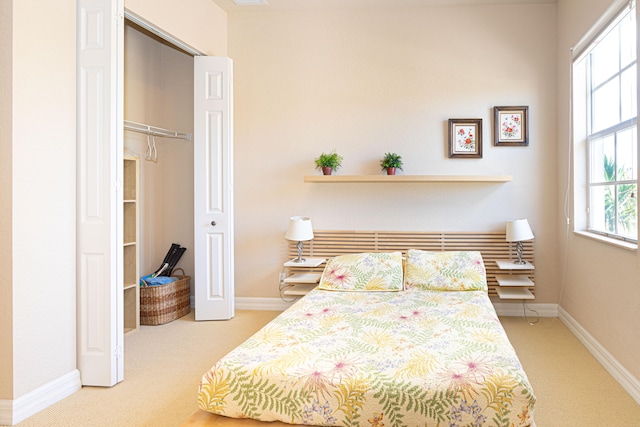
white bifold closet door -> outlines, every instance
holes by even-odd
[[[77,262],[77,343],[78,367],[83,385],[112,386],[124,379],[123,286],[123,259],[122,255],[123,225],[122,209],[124,78],[123,68],[124,48],[124,0],[77,0]],[[228,319],[234,315],[233,270],[233,194],[232,71],[230,58],[196,57],[194,69],[198,70],[195,85],[194,171],[195,187],[195,256],[196,319],[201,320]]]
[[[233,175],[232,60],[225,57],[195,57],[194,70],[194,188],[195,194],[194,198],[195,290],[195,320],[225,320],[234,316],[234,294]]]
[[[123,379],[123,299],[122,248],[123,234],[122,201],[123,113],[123,66],[116,53],[123,51],[123,0],[78,0],[77,5],[77,241],[77,345],[78,367],[83,385],[112,386]]]

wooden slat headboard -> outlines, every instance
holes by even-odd
[[[506,242],[505,237],[505,232],[414,232],[392,231],[336,231],[314,230],[314,239],[309,242],[304,242],[303,256],[328,258],[349,253],[401,251],[405,256],[408,249],[415,249],[431,251],[448,251],[471,250],[481,252],[485,265],[490,296],[497,296],[496,290],[497,284],[495,277],[498,274],[508,274],[509,271],[499,270],[495,261],[513,259],[517,257],[514,243]],[[523,259],[535,265],[534,258],[534,246],[533,241],[524,241],[523,246]],[[290,242],[288,249],[288,255],[292,258],[297,257],[296,242]],[[527,270],[514,273],[528,276],[535,283],[534,270]],[[534,294],[534,287],[528,289]],[[321,266],[318,270],[323,271]]]

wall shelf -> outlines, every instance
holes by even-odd
[[[478,183],[504,183],[512,181],[512,175],[306,175],[303,182],[310,183],[430,183],[445,183],[449,182]]]

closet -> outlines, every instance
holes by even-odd
[[[194,216],[193,149],[193,57],[172,46],[134,23],[126,21],[124,32],[124,147],[126,187],[136,182],[137,195],[136,202],[137,211],[136,234],[125,240],[124,258],[125,274],[124,305],[125,309],[125,333],[139,326],[139,294],[136,287],[131,286],[131,271],[136,271],[137,279],[158,269],[172,243],[178,243],[187,249],[177,265],[184,270],[186,275],[193,276],[194,268],[194,239],[193,220]],[[125,201],[124,209],[131,211],[132,201]],[[131,169],[132,159],[135,159],[136,169]]]

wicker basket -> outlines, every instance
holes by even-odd
[[[167,323],[186,315],[190,312],[190,276],[173,274],[178,280],[164,285],[156,286],[146,286],[144,283],[140,290],[140,325],[159,325]],[[180,270],[184,275],[184,271],[180,267],[176,271]]]

